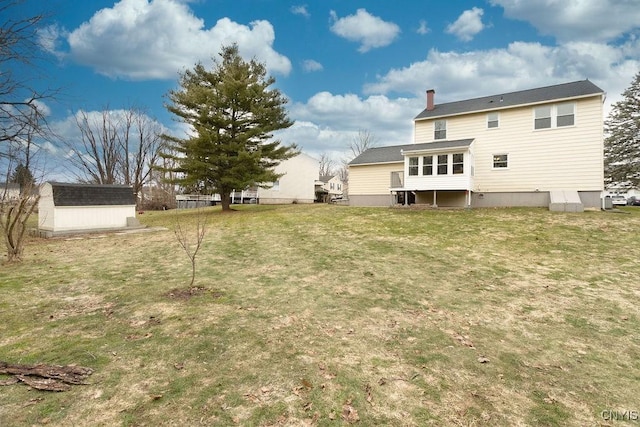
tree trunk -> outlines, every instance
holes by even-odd
[[[223,211],[231,211],[231,206],[230,208],[231,203],[230,196],[230,192],[226,190],[222,190],[220,193],[221,198],[222,210]]]
[[[18,380],[36,389],[51,391],[66,391],[70,389],[70,384],[87,384],[85,381],[87,377],[93,373],[93,369],[74,365],[70,365],[64,366],[40,364],[32,365],[10,364],[6,362],[0,361],[0,374],[4,374],[15,375],[9,380],[3,381],[0,385],[8,385],[17,383]]]

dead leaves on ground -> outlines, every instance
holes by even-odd
[[[357,411],[352,405],[352,400],[348,399],[343,405],[342,412],[342,419],[349,424],[353,424],[361,420],[360,419]]]

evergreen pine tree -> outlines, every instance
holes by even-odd
[[[16,168],[11,178],[11,183],[16,183],[20,185],[21,192],[31,192],[35,184],[35,179],[28,166],[23,165],[25,164],[20,163]]]
[[[233,190],[242,190],[248,187],[276,181],[279,177],[273,170],[281,161],[298,154],[295,146],[284,146],[277,140],[272,140],[272,132],[292,125],[284,106],[287,101],[277,89],[270,89],[276,80],[267,76],[265,66],[254,60],[247,62],[240,57],[237,45],[222,47],[221,60],[216,62],[212,70],[208,70],[201,64],[197,64],[194,69],[185,71],[180,77],[180,89],[169,92],[167,109],[192,128],[193,134],[184,139],[169,136],[165,136],[168,146],[161,156],[175,161],[177,165],[171,172],[179,172],[173,182],[195,191],[218,193],[221,197],[223,210],[230,210],[230,195]]]
[[[615,104],[605,123],[605,182],[607,186],[615,186],[622,189],[636,188],[640,186],[640,71],[634,78],[630,87],[623,92],[623,99]]]

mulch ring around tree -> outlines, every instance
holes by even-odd
[[[171,290],[164,295],[172,299],[183,300],[188,300],[194,297],[204,296],[208,295],[215,299],[220,298],[224,295],[222,292],[211,289],[201,286],[194,286],[186,288],[176,288]]]
[[[0,386],[6,386],[20,383],[24,383],[35,389],[49,391],[56,391],[58,392],[70,390],[72,385],[88,385],[85,381],[89,375],[93,374],[93,369],[74,365],[61,366],[57,365],[37,364],[33,365],[17,364],[11,364],[0,360],[0,375],[10,375],[10,378],[4,380],[0,379]]]

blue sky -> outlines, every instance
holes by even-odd
[[[446,2],[421,0],[385,1],[314,0],[300,1],[266,0],[111,0],[29,0],[12,13],[51,13],[39,34],[44,57],[39,85],[60,88],[60,99],[46,103],[50,122],[62,138],[72,140],[79,136],[73,125],[73,114],[139,106],[175,134],[185,131],[163,107],[165,93],[176,86],[179,71],[192,67],[198,61],[209,65],[223,44],[238,43],[242,56],[264,61],[278,88],[289,98],[288,108],[295,125],[277,135],[285,143],[297,143],[304,152],[316,157],[324,153],[339,161],[347,156],[349,142],[362,130],[370,131],[379,146],[411,143],[413,118],[425,107],[425,90],[436,89],[436,103],[458,100],[584,79],[588,78],[607,92],[606,112],[640,69],[640,0],[458,0]],[[63,150],[53,147],[51,156],[64,156]]]

